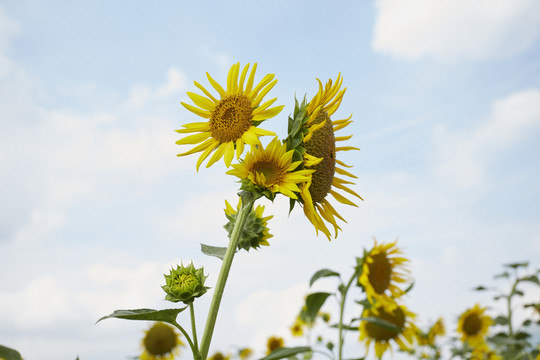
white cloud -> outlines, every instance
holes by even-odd
[[[515,144],[531,135],[540,125],[540,89],[531,89],[517,92],[494,102],[490,115],[485,121],[475,128],[451,133],[444,129],[439,129],[435,139],[438,149],[435,167],[435,173],[449,182],[461,186],[470,186],[478,184],[483,180],[487,166],[494,160],[499,152]]]
[[[0,58],[2,57],[1,54],[9,48],[11,39],[17,34],[21,31],[21,27],[19,23],[10,18],[6,13],[4,9],[0,3]],[[1,72],[0,73],[0,79],[1,77]],[[0,72],[2,68],[0,67]]]
[[[146,85],[136,84],[131,89],[130,94],[126,102],[127,106],[137,109],[145,105],[151,101],[159,101],[179,93],[180,91],[185,89],[187,84],[185,74],[180,70],[174,67],[170,67],[167,71],[167,78],[165,83],[158,86],[154,89]]]
[[[432,57],[445,61],[452,61],[466,59],[484,59],[514,54],[531,46],[540,34],[540,2],[533,0],[441,0],[437,1],[423,0],[378,0],[377,5],[377,15],[374,32],[373,47],[376,51],[410,59],[417,59],[423,57]]]

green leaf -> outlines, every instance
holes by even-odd
[[[519,268],[520,267],[526,267],[530,264],[527,262],[523,262],[519,263],[516,263],[506,264],[503,266],[508,267],[515,269]]]
[[[307,296],[306,301],[306,309],[305,314],[308,322],[314,322],[320,309],[328,297],[333,294],[324,292],[316,292],[318,293],[313,293]]]
[[[504,316],[497,316],[494,320],[495,324],[502,325],[504,325],[503,326],[508,324],[508,318]]]
[[[227,249],[226,247],[218,247],[202,244],[201,245],[201,250],[203,254],[210,256],[216,257],[222,260],[223,260],[224,257]]]
[[[371,304],[367,298],[360,301],[354,301],[357,303],[362,306],[363,306],[364,309],[370,309],[373,305]]]
[[[312,286],[315,281],[319,279],[324,277],[337,276],[338,276],[339,278],[340,274],[334,271],[327,269],[322,269],[318,271],[312,276],[312,277],[310,281],[310,286]]]
[[[311,347],[304,346],[302,347],[285,348],[287,347],[275,349],[274,351],[273,351],[267,356],[260,359],[261,360],[276,360],[290,357],[300,353],[311,351]]]
[[[521,279],[521,281],[525,281],[532,282],[538,285],[540,285],[540,281],[536,275],[532,275]]]
[[[522,291],[518,289],[514,289],[510,295],[512,296],[513,295],[524,296],[524,295],[523,291]]]
[[[482,285],[480,285],[476,287],[472,290],[477,291],[483,291],[488,290],[488,288]]]
[[[176,319],[178,314],[188,307],[183,307],[184,308],[158,310],[150,309],[121,310],[116,310],[111,314],[107,316],[100,318],[96,323],[109,318],[115,318],[131,320],[139,320],[160,321],[172,324],[176,324]]]
[[[0,345],[0,359],[9,360],[22,360],[22,358],[19,352],[13,349]]]
[[[387,330],[396,332],[400,332],[402,329],[394,324],[385,320],[381,318],[373,317],[361,317],[360,320],[362,321],[366,321],[377,325]]]
[[[413,282],[404,290],[404,294],[406,294],[410,292],[414,286],[414,282]]]
[[[342,327],[343,330],[354,331],[359,331],[359,327],[358,326],[354,326],[343,324]],[[339,328],[338,324],[334,324],[329,327],[337,329]]]
[[[505,272],[502,273],[494,276],[495,279],[500,278],[507,278],[511,275],[509,273],[505,271]]]

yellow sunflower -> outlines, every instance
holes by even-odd
[[[242,183],[242,189],[258,193],[267,197],[273,201],[276,193],[281,193],[293,199],[297,198],[295,192],[299,192],[300,190],[297,184],[304,183],[309,180],[314,170],[303,170],[293,171],[300,165],[300,161],[292,162],[293,151],[287,151],[285,144],[282,144],[276,136],[265,148],[259,146],[251,148],[241,163],[232,165],[233,168],[226,173],[232,175],[239,177]]]
[[[216,352],[213,356],[208,359],[209,360],[228,360],[230,359],[230,355],[226,355],[226,356],[220,352]]]
[[[467,310],[459,317],[457,330],[461,335],[461,340],[468,343],[473,348],[482,344],[491,324],[493,323],[490,317],[484,314],[486,308],[482,308],[477,304],[472,308]]]
[[[304,321],[298,316],[293,324],[290,329],[293,336],[295,337],[299,337],[303,335],[304,333],[304,326],[306,325]]]
[[[283,338],[279,337],[273,336],[267,339],[267,355],[269,354],[276,349],[284,347],[284,342]]]
[[[179,133],[195,133],[178,140],[175,144],[182,145],[198,145],[186,152],[177,155],[182,156],[202,152],[197,162],[197,170],[203,161],[215,150],[214,154],[210,158],[206,166],[208,167],[223,157],[227,167],[229,167],[236,151],[237,160],[243,152],[245,144],[254,145],[260,144],[259,137],[266,135],[275,135],[274,133],[257,127],[262,121],[274,117],[282,110],[283,106],[269,107],[275,102],[277,98],[269,100],[261,104],[262,100],[278,81],[274,79],[274,74],[268,74],[255,86],[254,79],[257,66],[255,63],[248,77],[249,64],[246,65],[240,74],[240,64],[238,63],[231,67],[228,73],[226,90],[220,85],[207,73],[207,77],[211,85],[219,93],[218,97],[214,97],[210,92],[197,82],[193,83],[204,93],[205,97],[188,91],[187,94],[196,106],[180,102],[186,109],[203,118],[208,120],[204,122],[196,122],[183,125],[183,129],[175,130]]]
[[[346,119],[332,121],[331,117],[339,107],[346,89],[341,90],[343,79],[340,74],[334,83],[330,79],[324,87],[318,78],[319,91],[308,104],[305,100],[300,106],[296,103],[294,114],[289,120],[288,136],[286,142],[289,150],[295,150],[295,160],[302,160],[303,168],[315,170],[310,180],[300,186],[301,190],[299,202],[303,205],[305,215],[314,226],[317,233],[320,229],[330,240],[331,236],[325,221],[334,227],[336,237],[340,228],[337,223],[337,218],[345,222],[344,218],[334,209],[327,197],[330,193],[336,201],[353,206],[358,206],[337,190],[341,190],[362,200],[362,198],[348,186],[354,183],[338,176],[340,175],[352,178],[358,178],[344,169],[352,167],[335,158],[338,151],[359,150],[351,146],[338,146],[336,143],[350,139],[353,135],[343,136],[335,136],[336,132],[350,124],[352,115]]]
[[[156,322],[151,328],[147,330],[141,344],[143,351],[140,357],[141,360],[173,360],[179,355],[180,347],[184,345],[181,341],[178,334],[175,331],[173,327],[161,322]]]
[[[497,354],[495,350],[490,348],[486,343],[481,343],[481,344],[477,346],[472,350],[470,360],[501,360],[504,358],[503,357]]]
[[[239,351],[239,356],[241,360],[246,360],[252,356],[253,354],[253,350],[249,348],[244,348]]]
[[[374,342],[375,354],[379,359],[389,348],[391,351],[391,341],[395,342],[402,350],[409,350],[413,342],[417,328],[412,322],[415,316],[415,314],[407,310],[405,306],[398,305],[392,310],[387,310],[383,305],[379,304],[373,308],[365,310],[362,315],[363,318],[377,319],[381,319],[394,325],[401,330],[395,331],[385,327],[381,326],[374,322],[365,320],[361,321],[359,329],[360,333],[359,339],[365,343],[366,349],[366,356],[369,351],[371,342]]]
[[[406,283],[409,279],[409,271],[407,267],[409,260],[402,256],[402,251],[396,246],[397,240],[392,243],[384,244],[378,244],[376,240],[374,246],[366,255],[363,260],[362,268],[362,272],[359,278],[359,284],[364,288],[367,297],[370,302],[374,301],[390,308],[396,306],[393,298],[398,298],[403,294],[403,290],[398,287],[398,284]]]
[[[269,246],[268,239],[274,236],[269,233],[268,222],[274,216],[269,216],[263,217],[264,208],[266,207],[259,205],[249,214],[239,239],[238,248],[248,250],[252,248],[256,249],[260,246]],[[228,232],[230,236],[234,227],[237,214],[241,207],[241,197],[239,200],[236,211],[226,200],[225,203],[226,206],[225,213],[229,221],[224,227]]]
[[[440,318],[432,325],[427,333],[421,332],[423,331],[418,331],[417,336],[417,340],[419,345],[426,346],[435,346],[435,341],[438,336],[445,336],[445,329],[443,320],[444,319]]]

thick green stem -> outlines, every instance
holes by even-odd
[[[192,331],[193,341],[195,348],[199,349],[198,348],[198,344],[196,327],[195,316],[193,302],[189,303],[191,321]]]
[[[242,207],[238,212],[235,224],[231,234],[229,244],[225,254],[214,292],[210,307],[204,332],[202,337],[200,351],[203,360],[207,359],[209,349],[215,325],[224,289],[230,270],[235,253],[237,248],[240,235],[244,227],[246,220],[252,209],[254,201],[252,194],[245,194],[242,197]]]
[[[343,342],[343,320],[345,304],[346,296],[349,289],[353,282],[358,276],[357,271],[355,271],[351,277],[345,288],[341,291],[340,314],[338,326],[338,360],[342,360]]]

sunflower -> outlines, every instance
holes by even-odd
[[[230,359],[230,355],[225,356],[225,355],[220,352],[216,352],[213,356],[208,359],[209,360],[228,360]]]
[[[493,323],[490,317],[484,314],[486,308],[480,308],[477,303],[473,308],[466,310],[460,317],[458,321],[458,327],[457,331],[462,335],[461,340],[468,343],[470,346],[475,347],[482,344],[491,324]]]
[[[445,329],[443,320],[444,319],[440,318],[432,325],[427,333],[421,332],[423,331],[418,331],[417,336],[418,344],[425,346],[435,346],[435,341],[438,336],[445,336]]]
[[[266,207],[259,205],[249,214],[239,239],[238,248],[248,250],[252,248],[256,249],[260,246],[269,246],[268,239],[274,236],[269,233],[268,225],[267,221],[273,218],[273,216],[269,216],[263,217],[264,208]],[[229,221],[224,227],[228,232],[230,236],[234,227],[237,214],[241,207],[241,197],[239,200],[236,211],[226,200],[225,203],[226,206],[225,213]]]
[[[491,348],[485,343],[481,343],[481,344],[477,346],[472,350],[470,360],[501,360],[504,358],[503,357],[497,354],[496,351]]]
[[[249,348],[244,348],[240,350],[239,353],[240,360],[246,360],[252,356],[253,354],[253,350]]]
[[[390,341],[394,341],[402,350],[408,350],[414,341],[414,336],[417,330],[415,325],[411,321],[416,315],[409,311],[405,307],[398,305],[392,310],[387,310],[383,305],[379,304],[372,308],[363,311],[362,318],[370,318],[371,321],[362,320],[360,324],[360,341],[365,342],[366,350],[366,355],[369,350],[371,342],[374,342],[375,353],[379,359],[391,347]],[[381,319],[394,325],[399,329],[397,331],[381,326],[372,320]]]
[[[335,237],[341,229],[338,225],[336,218],[346,222],[344,218],[334,209],[327,197],[330,193],[336,201],[353,206],[357,205],[338,192],[338,189],[346,192],[362,200],[362,198],[348,186],[354,183],[338,176],[336,174],[353,178],[358,178],[344,169],[352,167],[335,158],[338,151],[359,150],[351,146],[337,146],[337,142],[349,140],[353,135],[335,137],[335,132],[349,125],[352,115],[346,119],[332,121],[330,118],[339,107],[346,89],[340,90],[343,80],[340,73],[335,83],[330,79],[324,87],[318,78],[319,90],[309,103],[304,100],[300,106],[296,103],[293,119],[289,118],[288,136],[286,142],[289,150],[293,149],[295,153],[294,160],[302,160],[303,168],[315,170],[310,180],[300,186],[301,190],[299,202],[303,205],[305,215],[314,226],[317,233],[320,229],[330,240],[331,235],[325,221],[334,227]]]
[[[141,344],[143,351],[140,357],[141,360],[172,360],[179,355],[180,346],[184,345],[181,341],[178,334],[175,331],[173,327],[161,322],[156,322],[151,328],[147,330]]]
[[[310,175],[316,170],[303,170],[293,171],[300,165],[300,161],[292,162],[293,150],[287,151],[285,144],[282,144],[276,136],[265,148],[259,146],[251,148],[241,163],[232,165],[233,169],[227,171],[227,174],[234,175],[240,178],[242,183],[242,189],[254,192],[259,195],[264,195],[273,201],[276,193],[281,193],[293,199],[297,198],[296,192],[301,192],[297,184],[304,183],[310,179]]]
[[[364,257],[362,267],[362,272],[359,278],[359,284],[364,288],[367,297],[370,302],[376,301],[376,302],[391,308],[396,306],[393,298],[398,298],[403,294],[403,290],[398,287],[398,284],[407,282],[409,273],[407,266],[409,260],[401,256],[402,252],[396,245],[397,240],[392,243],[384,244],[377,244],[376,239],[374,246]]]
[[[267,339],[267,355],[269,354],[276,349],[284,347],[284,342],[283,338],[279,337],[273,336]]]
[[[292,336],[297,337],[303,336],[304,332],[304,326],[306,325],[304,321],[298,316],[293,324],[290,328],[292,335]]]
[[[245,144],[254,145],[260,144],[259,137],[266,135],[275,135],[274,133],[257,127],[262,121],[274,117],[282,110],[284,106],[269,107],[275,102],[277,98],[269,100],[261,104],[262,100],[278,81],[274,79],[274,74],[268,74],[255,86],[254,79],[257,64],[254,65],[244,85],[249,67],[248,63],[240,74],[240,64],[238,63],[231,67],[228,73],[226,90],[220,85],[207,73],[207,77],[211,85],[219,94],[219,99],[213,96],[210,92],[197,82],[194,82],[195,86],[201,90],[206,97],[190,92],[186,92],[195,105],[195,106],[180,102],[185,108],[208,121],[185,124],[182,129],[175,130],[179,133],[196,133],[187,136],[177,141],[178,145],[191,144],[199,144],[188,151],[177,155],[183,156],[203,151],[196,164],[197,170],[203,161],[215,150],[214,154],[210,158],[206,166],[207,167],[224,157],[225,165],[229,167],[236,151],[237,160],[243,152]]]

